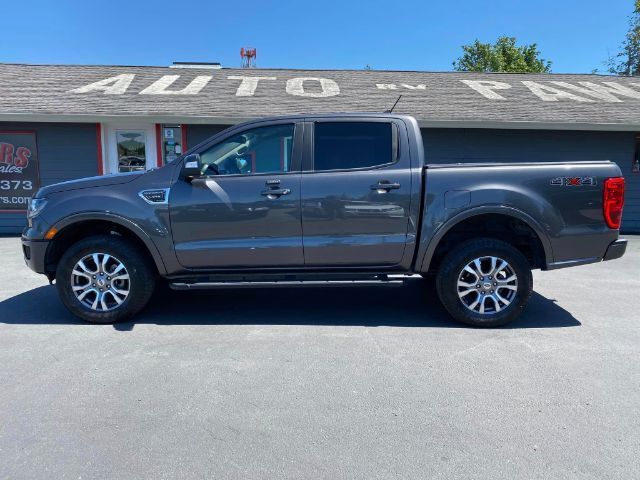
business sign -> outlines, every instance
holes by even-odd
[[[629,82],[625,85],[612,81],[580,81],[572,83],[561,81],[508,81],[459,79],[459,81],[479,96],[491,101],[522,101],[521,97],[514,94],[514,86],[524,86],[530,95],[544,102],[553,102],[566,101],[584,103],[621,103],[629,99],[640,100],[640,82]],[[236,85],[235,97],[252,97],[266,84],[277,82],[283,84],[285,93],[292,96],[317,98],[338,96],[342,93],[339,85],[334,79],[317,77],[302,77],[283,79],[273,76],[249,75],[232,75],[225,78]],[[190,78],[190,82],[182,88],[172,88],[173,84],[180,79],[182,75],[164,75],[136,93],[140,95],[197,95],[205,89],[214,76],[210,75],[200,75]],[[128,93],[136,74],[130,73],[123,73],[72,89],[67,93],[82,94],[96,92],[108,95],[120,95]],[[399,81],[395,83],[372,83],[369,87],[379,91],[416,92],[426,92],[431,89],[427,83],[406,83]]]
[[[31,197],[39,187],[40,182],[38,164],[36,137],[34,132],[20,132],[0,131],[0,211],[26,211]]]

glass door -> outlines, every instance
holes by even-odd
[[[112,124],[106,125],[104,138],[106,157],[105,173],[126,173],[146,170],[155,167],[157,162],[156,155],[156,142],[154,125],[124,124]]]
[[[144,131],[126,130],[116,130],[117,154],[117,173],[123,173],[137,171],[142,171],[146,169],[147,160],[146,143],[146,136]]]

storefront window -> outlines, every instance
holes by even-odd
[[[121,173],[126,172],[141,171],[145,170],[146,164],[146,140],[144,131],[118,131],[116,134],[117,141],[118,163],[118,171]]]
[[[171,163],[175,160],[182,154],[184,145],[182,145],[182,127],[178,125],[162,125],[161,131],[162,137],[162,154],[163,164]]]

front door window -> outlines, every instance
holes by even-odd
[[[119,173],[139,171],[145,170],[147,157],[146,146],[146,136],[145,131],[135,130],[116,130],[117,152],[117,167]]]
[[[281,173],[290,171],[294,129],[294,124],[281,124],[247,130],[213,146],[200,154],[203,165],[203,172],[207,175],[242,175],[264,173]]]

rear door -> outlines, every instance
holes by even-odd
[[[356,118],[358,119],[330,120],[319,119],[308,122],[305,127],[305,170],[302,175],[302,214],[305,266],[350,267],[394,266],[406,263],[405,252],[409,236],[409,224],[412,195],[411,157],[404,123],[388,118]],[[411,233],[411,242],[415,239]]]
[[[178,179],[172,187],[169,200],[171,224],[177,259],[183,267],[195,269],[247,269],[281,267],[302,267],[304,263],[302,240],[300,199],[300,150],[302,138],[302,123],[284,122],[255,124],[241,131],[236,130],[213,144],[203,146],[199,152],[203,166],[203,177],[192,180]]]

